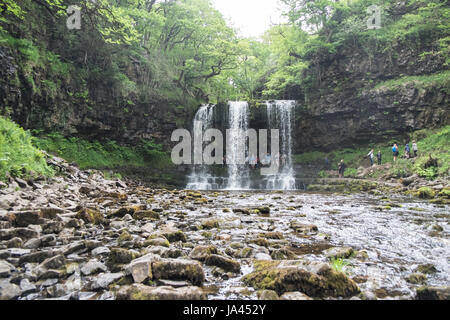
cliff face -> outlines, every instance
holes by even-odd
[[[152,139],[158,143],[168,144],[170,140],[170,133],[179,126],[183,127],[190,124],[193,110],[177,108],[167,101],[155,101],[144,104],[136,103],[123,107],[119,107],[117,102],[113,99],[107,84],[99,82],[96,86],[91,101],[88,103],[82,98],[69,94],[64,85],[53,94],[43,90],[37,92],[29,83],[10,49],[0,46],[0,115],[6,115],[26,129],[37,129],[50,132],[57,131],[67,134],[74,134],[95,139],[106,138],[119,141],[132,143],[142,139]],[[45,70],[40,73],[33,74],[33,79],[36,85],[46,80]]]
[[[448,124],[450,83],[448,69],[444,67],[444,59],[438,55],[429,54],[421,57],[420,53],[428,49],[415,50],[406,48],[397,48],[395,56],[385,55],[376,55],[370,58],[366,53],[356,50],[349,50],[321,61],[324,76],[317,91],[306,97],[305,102],[298,102],[295,147],[297,153],[314,149],[328,150],[351,146],[355,144],[367,144],[388,139],[400,138],[409,132],[420,129]]]
[[[323,74],[320,87],[303,101],[299,101],[296,110],[295,137],[294,153],[317,149],[328,150],[360,144],[367,144],[388,139],[400,138],[409,132],[429,127],[449,124],[449,79],[442,57],[431,54],[421,58],[413,49],[400,49],[395,57],[380,55],[370,58],[363,52],[349,50],[338,55],[326,57],[321,63]],[[142,138],[165,144],[169,149],[171,133],[178,127],[190,128],[195,111],[190,108],[176,108],[166,101],[157,101],[147,104],[136,104],[128,108],[118,107],[111,97],[106,84],[98,83],[94,97],[95,107],[67,94],[62,87],[53,97],[44,92],[36,93],[28,83],[9,49],[0,47],[0,114],[6,114],[26,129],[43,129],[47,131],[61,131],[67,134],[77,134],[90,138],[107,138],[131,143]],[[265,108],[255,107],[252,112],[251,127],[258,129],[265,126]],[[45,80],[45,73],[33,75],[35,82]]]

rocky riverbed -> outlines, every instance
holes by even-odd
[[[292,299],[297,300],[320,299],[450,299],[450,235],[448,204],[434,203],[414,197],[380,191],[347,193],[315,192],[202,192],[183,190],[154,189],[131,181],[106,180],[101,172],[80,170],[55,157],[50,164],[61,169],[61,175],[46,181],[13,181],[0,189],[0,299],[34,300],[39,299],[111,300],[116,299]]]

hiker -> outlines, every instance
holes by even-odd
[[[392,149],[394,160],[395,163],[399,155],[398,146],[397,144],[394,144],[392,148]]]
[[[329,161],[328,157],[325,157],[325,169],[328,170],[329,168]]]
[[[410,157],[410,150],[409,143],[406,143],[405,148],[405,155],[408,160]]]
[[[338,166],[339,174],[339,178],[343,178],[344,173],[346,165],[345,164],[343,159],[339,162]]]
[[[378,165],[381,165],[382,163],[382,154],[380,149],[377,154]]]
[[[418,147],[416,141],[413,141],[412,148],[414,153],[414,157],[417,157]]]
[[[369,157],[371,164],[372,167],[374,164],[373,159],[374,161],[374,149],[372,149],[367,156]]]

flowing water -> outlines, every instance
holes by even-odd
[[[296,190],[295,172],[293,167],[292,154],[292,137],[295,108],[295,101],[278,100],[266,102],[266,124],[264,128],[270,133],[272,129],[278,129],[280,133],[280,151],[275,154],[270,154],[270,145],[267,151],[279,167],[277,174],[266,176],[259,175],[259,170],[250,170],[249,162],[250,156],[259,156],[258,152],[254,153],[249,150],[249,144],[245,135],[249,127],[249,104],[244,101],[229,102],[226,114],[226,128],[221,128],[226,139],[225,156],[225,170],[215,170],[218,166],[207,166],[198,162],[194,165],[186,188],[192,190]],[[218,120],[214,118],[214,106],[204,105],[198,111],[194,119],[193,127],[195,132],[194,153],[205,146],[200,142],[205,131],[214,127]],[[201,159],[201,157],[194,157],[194,159]]]
[[[202,105],[196,114],[193,124],[194,136],[194,140],[196,143],[194,146],[194,156],[196,152],[201,153],[203,149],[203,143],[198,144],[198,141],[202,141],[204,132],[209,129],[213,127],[213,110],[214,106],[206,105]],[[213,178],[215,178],[211,175],[209,166],[205,165],[201,162],[199,163],[194,163],[191,174],[188,178],[188,184],[186,188],[196,190],[207,190],[214,189],[218,187],[218,185],[214,183]]]
[[[229,124],[230,128],[227,131],[227,137],[226,160],[228,171],[228,183],[226,187],[227,190],[242,190],[249,189],[250,185],[249,172],[249,167],[245,164],[245,160],[248,151],[244,135],[248,128],[248,102],[237,101],[239,102],[229,102]]]
[[[427,286],[448,286],[450,282],[450,233],[448,207],[435,205],[403,197],[387,200],[363,193],[350,195],[301,193],[295,191],[282,193],[274,192],[230,192],[204,193],[205,198],[214,199],[209,204],[196,209],[187,216],[193,221],[183,221],[188,224],[215,216],[220,222],[220,228],[211,230],[210,235],[206,238],[193,231],[187,234],[197,245],[206,244],[214,244],[221,250],[225,250],[232,243],[252,248],[257,252],[270,254],[275,246],[287,246],[301,259],[327,262],[322,250],[332,247],[352,247],[355,251],[364,250],[367,255],[365,259],[351,258],[344,271],[351,277],[363,277],[367,280],[358,285],[363,293],[385,299],[412,299],[418,286],[407,282],[406,277],[414,272],[417,266],[423,264],[432,264],[438,271],[427,276]],[[210,299],[256,299],[256,292],[251,288],[246,288],[241,280],[242,276],[252,271],[252,259],[237,259],[241,264],[241,274],[224,280],[219,280],[212,275],[213,271],[212,267],[206,267],[207,279],[206,287],[211,290]],[[251,243],[260,233],[267,231],[281,232],[284,236],[284,240],[272,240],[269,249]],[[249,208],[268,205],[271,209],[270,216],[244,215],[230,211],[225,213],[223,208]],[[297,234],[290,227],[291,220],[318,226],[318,233],[308,237]],[[379,209],[388,203],[392,206],[391,210]]]
[[[295,184],[296,182],[292,159],[292,126],[294,115],[295,101],[288,101],[278,100],[280,101],[266,102],[268,122],[269,129],[279,129],[280,131],[281,143],[279,155],[273,155],[275,160],[281,168],[278,174],[266,177],[265,182],[264,190],[296,190]]]

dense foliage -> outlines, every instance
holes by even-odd
[[[32,142],[32,138],[29,132],[25,131],[16,124],[9,120],[2,117],[0,117],[0,181],[6,180],[7,176],[8,175],[16,177],[28,177],[42,175],[52,175],[53,173],[52,169],[48,167],[42,152],[33,146]]]

